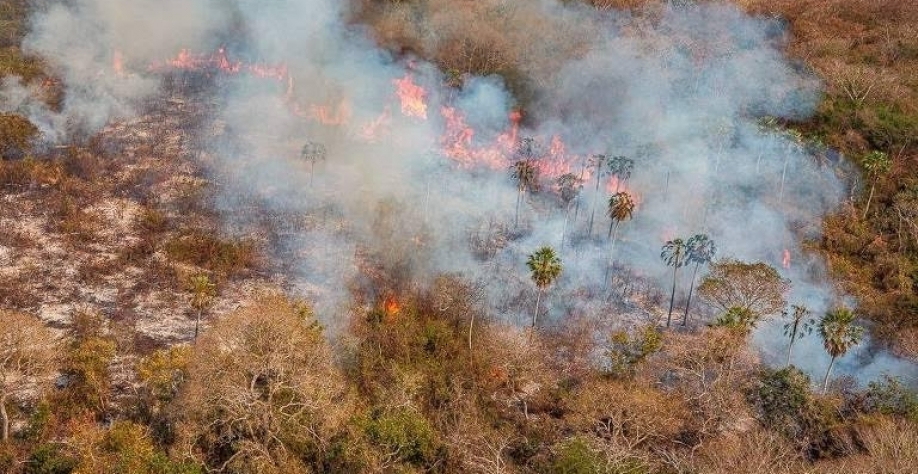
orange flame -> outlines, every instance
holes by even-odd
[[[400,305],[395,297],[390,295],[386,297],[384,301],[383,306],[385,313],[389,316],[394,316],[398,314],[401,310]]]
[[[782,265],[784,269],[789,269],[791,264],[791,255],[788,249],[785,248],[783,251],[782,261]]]
[[[121,51],[116,49],[113,53],[112,62],[112,68],[114,72],[117,76],[124,76],[124,72],[123,57]]]
[[[343,125],[349,122],[351,114],[350,103],[346,100],[342,100],[337,106],[333,107],[326,105],[318,105],[314,104],[310,106],[310,115],[317,121],[325,125]]]
[[[389,108],[386,107],[379,117],[368,123],[363,126],[359,135],[360,138],[370,142],[374,142],[379,138],[380,130],[386,128],[389,124],[391,120],[391,114]]]
[[[400,100],[402,113],[406,116],[411,116],[423,119],[427,119],[427,105],[425,101],[427,93],[421,86],[415,84],[411,75],[407,74],[404,78],[393,81],[397,88],[396,92]]]

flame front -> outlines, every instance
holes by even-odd
[[[386,314],[390,316],[397,315],[400,311],[400,305],[397,300],[394,296],[387,296],[384,301],[383,307]]]
[[[791,265],[791,256],[790,252],[786,247],[783,251],[782,261],[782,265],[784,269],[789,269]]]
[[[426,100],[427,92],[420,86],[414,83],[412,76],[409,74],[404,77],[393,81],[396,86],[396,92],[400,100],[402,113],[406,116],[427,119],[427,107]]]

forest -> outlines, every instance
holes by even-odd
[[[0,9],[0,472],[13,474],[429,472],[438,473],[780,474],[918,472],[918,162],[918,3],[896,0],[356,0],[211,1],[5,0]]]

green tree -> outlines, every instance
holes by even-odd
[[[861,164],[864,169],[872,180],[867,202],[864,209],[863,218],[866,220],[869,210],[875,190],[875,187],[881,175],[887,173],[891,167],[891,162],[887,153],[875,150],[867,154],[861,158]]]
[[[673,266],[673,276],[671,297],[666,326],[670,328],[672,312],[673,311],[678,269],[686,264],[686,242],[679,238],[667,241],[663,246],[661,253],[661,258],[667,266]]]
[[[825,349],[831,358],[823,383],[823,394],[827,391],[829,378],[834,364],[837,358],[844,355],[848,350],[861,342],[864,334],[863,327],[855,325],[856,315],[849,308],[839,307],[825,313],[818,326],[819,333],[823,340]]]
[[[611,241],[609,261],[606,272],[606,281],[608,281],[614,262],[614,253],[615,245],[620,224],[624,221],[631,219],[635,208],[635,203],[631,195],[626,192],[618,192],[609,197],[608,201],[607,214],[611,220],[609,231],[609,237]]]
[[[784,334],[789,338],[786,361],[786,365],[789,366],[791,358],[793,344],[797,340],[811,333],[815,322],[812,318],[807,318],[811,313],[805,306],[799,305],[792,305],[792,313],[789,314],[785,312],[785,316],[790,316],[790,321],[784,325]]]
[[[682,323],[682,326],[686,326],[696,278],[698,270],[701,265],[706,265],[712,261],[716,253],[716,246],[713,240],[707,234],[697,234],[689,238],[686,244],[686,262],[689,264],[694,263],[695,265],[692,274],[689,291]]]
[[[540,305],[540,301],[543,291],[553,283],[560,275],[562,271],[561,261],[552,248],[548,246],[543,246],[528,256],[527,265],[531,272],[531,277],[538,289],[536,303],[531,325],[534,329],[536,323]]]
[[[189,280],[188,290],[191,294],[191,306],[196,312],[194,340],[198,339],[200,321],[203,313],[212,307],[216,294],[216,286],[205,273],[192,276]]]

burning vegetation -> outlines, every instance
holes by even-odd
[[[886,180],[914,151],[907,141],[860,140],[832,129],[826,108],[847,97],[869,123],[873,87],[892,95],[882,78],[852,73],[834,82],[831,67],[818,63],[819,79],[784,56],[809,48],[777,21],[728,4],[654,1],[424,2],[327,1],[221,4],[200,0],[114,5],[102,0],[26,4],[15,0],[2,19],[20,25],[4,46],[21,66],[0,68],[0,177],[5,205],[0,214],[0,321],[23,330],[0,336],[0,472],[23,473],[578,472],[695,473],[912,472],[918,470],[916,367],[907,342],[883,346],[887,326],[867,323],[880,304],[832,277],[853,272],[850,247],[874,255],[909,247],[913,203]],[[887,28],[887,47],[905,58],[917,39],[899,27]],[[895,210],[898,233],[864,238],[861,228]],[[885,280],[907,294],[908,267],[888,262]],[[797,29],[805,16],[779,1],[777,7]],[[845,247],[848,256],[818,251],[819,243]],[[828,98],[821,98],[820,81],[829,77]],[[902,7],[897,21],[918,21]]]

